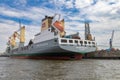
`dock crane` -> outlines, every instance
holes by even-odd
[[[21,27],[17,32],[16,30],[10,38],[9,37],[9,42],[12,47],[15,47],[16,45],[16,38],[18,38],[20,40],[19,45],[19,47],[23,47],[24,46],[25,38],[25,26]],[[19,32],[19,33],[18,34],[18,32]]]
[[[92,40],[90,41],[94,40],[92,38],[92,36],[90,32],[90,27],[88,22],[85,22],[85,40]]]
[[[21,22],[19,22],[19,29],[12,34],[9,38],[8,45],[12,46],[11,47],[11,48],[15,48],[16,46],[16,38],[19,39],[19,47],[23,47],[24,46],[25,38],[25,26],[21,26]]]
[[[114,31],[113,29],[112,34],[110,40],[109,39],[110,50],[113,48],[112,44],[114,35]]]

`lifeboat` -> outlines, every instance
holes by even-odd
[[[64,28],[62,24],[60,23],[62,22],[56,21],[56,22],[52,24],[61,32],[65,31],[64,30]]]

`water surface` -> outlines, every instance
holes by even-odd
[[[98,60],[92,59],[94,60],[89,59],[77,60],[40,60],[22,59],[12,59],[8,57],[1,57],[0,60],[0,80],[120,80],[120,60]]]

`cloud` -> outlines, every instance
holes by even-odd
[[[13,4],[17,5],[15,6],[25,7],[26,3],[27,5],[27,0],[14,0]]]
[[[90,6],[93,2],[93,0],[75,0],[75,7],[78,8],[82,8]]]
[[[43,18],[43,15],[52,15],[53,12],[54,11],[47,8],[37,7],[26,8],[25,10],[19,10],[15,8],[7,7],[3,6],[5,7],[0,7],[0,14],[6,16],[20,18],[34,20],[39,20],[42,16]],[[47,14],[45,14],[45,13],[46,13]]]

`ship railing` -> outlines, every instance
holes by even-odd
[[[59,38],[59,44],[64,45],[69,45],[74,46],[75,45],[79,46],[92,47],[96,47],[96,42],[95,41],[85,40],[75,39],[63,38]]]

